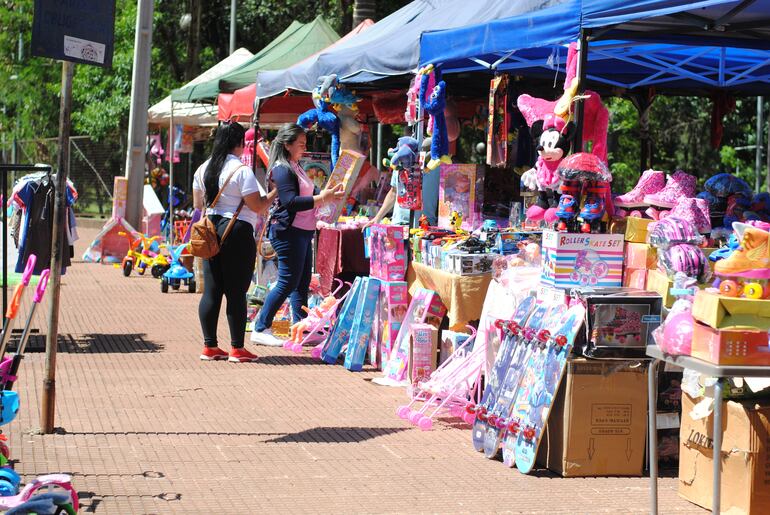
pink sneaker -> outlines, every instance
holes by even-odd
[[[695,197],[696,181],[695,177],[682,171],[677,171],[667,179],[668,181],[664,189],[657,193],[645,195],[644,200],[645,203],[661,207],[673,208],[681,198],[690,198]]]
[[[626,208],[631,208],[645,206],[648,204],[644,201],[644,196],[655,194],[664,189],[665,185],[665,176],[664,172],[649,169],[645,171],[634,188],[629,192],[615,198],[615,206]]]
[[[707,234],[711,232],[710,216],[706,215],[708,212],[708,206],[704,200],[693,198],[682,198],[671,211],[669,216],[685,220],[689,222],[702,234]]]

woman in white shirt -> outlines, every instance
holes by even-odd
[[[194,207],[202,210],[206,206],[206,213],[217,229],[220,239],[243,201],[242,207],[218,254],[211,259],[203,260],[204,290],[199,306],[199,314],[204,340],[204,349],[200,356],[201,360],[214,360],[227,359],[232,362],[254,362],[258,357],[244,348],[246,321],[246,295],[254,270],[256,255],[256,244],[254,234],[259,214],[266,212],[276,195],[275,191],[267,194],[257,180],[252,170],[239,160],[243,152],[245,131],[239,123],[226,123],[217,128],[211,158],[202,164],[195,173],[193,184]],[[227,300],[227,315],[232,349],[229,354],[218,347],[217,338],[217,326],[223,295]],[[221,188],[222,192],[214,208],[209,207]]]

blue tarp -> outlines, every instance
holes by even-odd
[[[418,66],[420,34],[426,30],[447,29],[469,24],[475,24],[537,10],[559,4],[563,0],[415,0],[356,36],[314,57],[285,70],[259,73],[257,77],[257,96],[264,99],[287,90],[310,92],[316,86],[319,75],[336,74],[345,83],[362,83],[371,82],[391,76],[398,76],[415,72]]]
[[[666,0],[621,1],[615,0],[570,0],[539,11],[455,29],[427,32],[422,35],[420,46],[420,64],[438,64],[444,72],[488,70],[517,70],[519,74],[551,76],[563,68],[566,57],[566,44],[578,40],[582,28],[593,38],[589,45],[587,76],[589,80],[626,88],[656,85],[684,89],[716,87],[751,92],[767,91],[770,69],[770,0],[746,1],[707,0],[693,2]]]

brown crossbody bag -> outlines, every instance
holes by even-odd
[[[240,204],[226,228],[222,236],[221,241],[218,237],[215,224],[209,219],[208,215],[203,214],[201,219],[192,226],[190,240],[190,253],[194,256],[205,259],[209,259],[215,256],[220,252],[221,246],[229,234],[244,204],[242,199]],[[215,207],[224,189],[236,172],[246,165],[241,165],[232,172],[229,175],[212,202],[208,207],[213,208]]]

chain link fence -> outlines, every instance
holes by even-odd
[[[111,212],[114,177],[122,174],[125,161],[125,151],[117,141],[97,141],[88,136],[72,136],[69,142],[70,178],[78,192],[79,198],[73,207],[77,215],[104,216],[109,217]],[[58,141],[55,137],[46,139],[22,140],[16,142],[16,162],[26,164],[49,164],[56,168],[58,156]],[[8,163],[12,154],[12,144],[7,143],[2,153]],[[11,176],[8,184],[13,184],[18,176]]]

